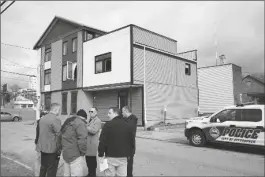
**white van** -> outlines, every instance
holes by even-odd
[[[264,140],[264,105],[237,105],[227,107],[209,116],[193,118],[186,120],[185,127],[185,135],[188,139],[191,145],[199,147],[204,146],[208,142],[222,142],[235,143],[243,145],[251,145],[256,146],[265,147]]]

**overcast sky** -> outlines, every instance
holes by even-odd
[[[135,1],[121,2],[94,2],[80,1],[76,2],[72,1],[43,1],[39,2],[29,1],[16,1],[10,8],[1,15],[1,42],[9,44],[32,48],[54,17],[56,15],[100,29],[110,31],[129,24],[134,24],[169,37],[178,40],[178,52],[196,49],[198,50],[198,67],[215,65],[216,48],[219,55],[224,54],[227,59],[227,63],[233,63],[242,67],[243,72],[264,72],[264,1],[259,1],[255,2],[251,1],[233,2],[185,2],[175,1],[163,2],[155,1],[139,2]],[[16,48],[1,44],[1,70],[13,71],[28,74],[36,74],[36,70],[29,68],[23,68],[8,61],[11,61],[26,66],[35,68],[38,59],[35,51]],[[27,78],[9,74],[1,73],[1,78],[2,82],[7,81],[11,83],[18,82],[20,85],[27,86],[26,82]],[[215,45],[215,36],[218,42],[217,49]],[[11,77],[18,80],[7,79],[7,77]],[[216,25],[216,36],[215,33],[215,23]]]

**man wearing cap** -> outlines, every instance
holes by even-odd
[[[86,124],[87,115],[85,111],[81,109],[77,113],[77,114],[73,116],[68,118],[64,123],[61,129],[62,138],[61,142],[62,146],[62,153],[64,161],[64,176],[84,176],[84,170],[82,165],[84,160],[84,157],[86,153],[87,143],[87,136],[88,134]]]

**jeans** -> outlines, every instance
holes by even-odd
[[[39,177],[46,177],[46,174],[49,177],[56,177],[57,169],[59,161],[58,156],[56,153],[45,153],[41,152],[41,165]]]
[[[73,161],[69,163],[68,164],[65,160],[64,163],[64,175],[65,177],[69,177],[78,176],[76,177],[84,176],[84,172],[83,165],[84,156],[81,156],[79,157]]]
[[[97,157],[95,156],[85,156],[86,158],[86,162],[88,169],[88,176],[86,177],[96,177],[97,160]]]
[[[122,176],[126,177],[127,175],[127,157],[121,158],[117,158],[107,157],[108,165],[108,170],[107,168],[104,172],[106,177],[107,176]]]
[[[127,160],[127,177],[133,177],[133,161],[134,155],[132,155],[128,157]]]

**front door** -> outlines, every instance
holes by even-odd
[[[128,104],[128,92],[126,91],[121,91],[120,93],[119,91],[118,100],[118,106],[120,110],[125,106],[129,105]]]

